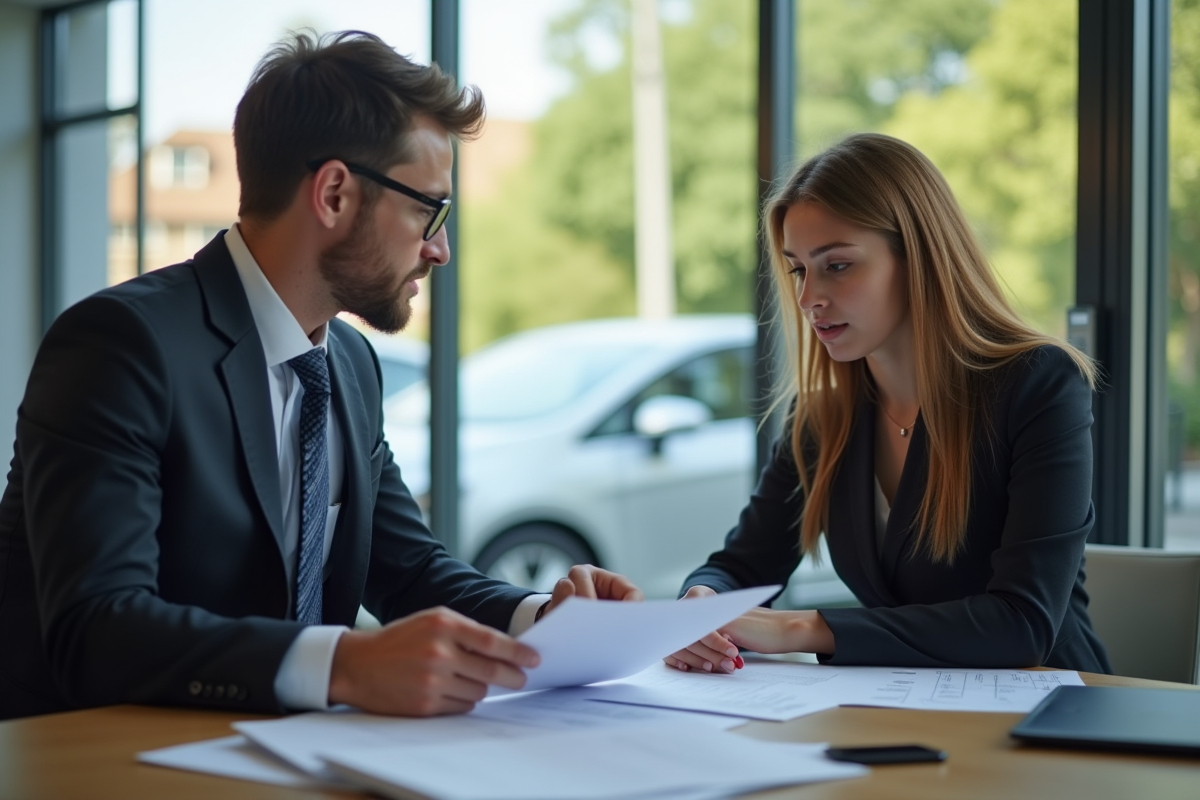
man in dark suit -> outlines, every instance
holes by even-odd
[[[334,315],[348,310],[379,330],[394,332],[406,324],[418,280],[450,257],[442,224],[450,208],[452,136],[472,136],[482,124],[483,100],[432,67],[415,66],[372,36],[349,32],[320,43],[302,34],[278,46],[261,62],[237,110],[234,133],[242,191],[239,221],[189,260],[98,293],[61,314],[39,349],[18,416],[15,451],[0,513],[0,719],[120,702],[278,711],[348,703],[382,713],[425,715],[469,710],[491,684],[519,688],[538,655],[512,638],[568,595],[639,600],[640,592],[623,578],[592,567],[575,567],[549,599],[486,577],[448,556],[426,529],[383,436],[379,364],[366,339]],[[348,631],[361,604],[388,625],[377,631]]]

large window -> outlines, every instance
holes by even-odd
[[[115,280],[136,273],[139,253],[137,173],[140,104],[139,89],[139,3],[135,0],[115,0],[72,6],[68,10],[48,12],[43,18],[43,146],[42,150],[43,218],[42,324],[45,328],[62,309]],[[109,225],[115,219],[121,219],[119,228]]]
[[[372,31],[398,50],[424,62],[429,61],[429,2],[423,0],[295,0],[285,3],[240,2],[236,0],[209,0],[201,4],[174,0],[142,0],[146,5],[146,46],[145,163],[146,228],[144,264],[148,270],[185,260],[236,219],[239,189],[232,136],[233,114],[258,60],[290,31],[308,28],[320,33],[349,29]],[[128,228],[128,218],[114,212],[112,223],[113,240],[120,240]],[[129,270],[113,278],[128,276]]]
[[[755,341],[756,179],[757,3],[727,0],[459,0],[460,79],[482,87],[490,112],[482,138],[459,146],[456,204],[458,290],[462,349],[459,554],[512,578],[515,563],[534,586],[558,557],[587,557],[632,574],[655,595],[671,595],[683,574],[719,544],[751,489],[754,454],[753,398],[744,356]],[[92,290],[189,257],[237,217],[238,186],[231,134],[234,110],[257,60],[290,29],[366,29],[422,63],[432,58],[430,0],[300,0],[277,3],[101,0],[46,14],[46,320]],[[881,131],[906,139],[927,153],[948,178],[1019,313],[1041,330],[1061,336],[1076,288],[1077,190],[1080,40],[1078,0],[823,0],[795,3],[795,155],[802,159],[856,131]],[[1200,86],[1198,2],[1174,0],[1170,184],[1168,546],[1200,544],[1200,270],[1199,219]],[[422,499],[430,492],[429,392],[421,380],[428,358],[430,292],[420,293],[411,329],[398,341],[376,340],[396,410],[388,429],[406,478]],[[489,388],[500,356],[527,367],[505,396]],[[666,434],[650,434],[635,423],[638,409],[653,400]],[[491,410],[540,407],[537,419]]]
[[[581,554],[634,577],[653,596],[673,596],[683,576],[719,545],[751,489],[755,434],[736,367],[719,354],[752,346],[756,330],[750,318],[755,270],[755,4],[729,0],[675,2],[544,0],[462,0],[460,13],[463,81],[482,87],[490,113],[483,137],[460,147],[458,256],[461,302],[460,555],[507,578],[543,589],[558,567]],[[419,493],[428,487],[422,429],[404,424],[409,401],[420,407],[422,387],[414,387],[389,417],[394,442],[409,441],[401,469]],[[685,395],[689,386],[706,393],[692,404],[658,404],[671,428],[663,437],[646,436],[632,428],[633,406],[669,390]],[[605,437],[591,434],[620,413],[631,423]],[[665,374],[681,380],[647,394]]]

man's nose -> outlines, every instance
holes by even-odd
[[[421,250],[421,257],[431,264],[440,266],[447,264],[451,255],[446,227],[443,225],[431,239],[425,242]]]

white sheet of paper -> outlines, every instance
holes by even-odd
[[[747,661],[745,668],[732,674],[684,673],[658,664],[630,678],[595,688],[604,690],[592,697],[599,700],[725,714],[768,720],[782,721],[840,705],[854,705],[920,709],[1026,713],[1031,710],[1057,685],[1084,685],[1076,671],[987,670],[877,667],[841,667],[792,663]]]
[[[251,743],[244,736],[237,735],[164,748],[139,753],[137,759],[140,763],[296,788],[345,788],[345,783],[339,779],[318,780],[292,767]]]
[[[684,672],[657,664],[628,679],[597,687],[593,699],[616,703],[626,703],[776,721],[782,721],[838,706],[840,697],[828,686],[837,676],[833,669],[792,669],[811,665],[774,662],[747,662],[744,668],[732,674]]]
[[[843,701],[842,705],[859,705],[934,710],[1022,713],[1028,713],[1042,701],[1048,693],[1059,686],[1080,686],[1084,684],[1077,671],[1038,671],[1014,669],[1006,670],[871,668],[841,668],[846,669],[873,669],[877,672],[869,679],[872,685],[870,697]]]
[[[523,691],[589,684],[628,677],[729,622],[776,594],[782,589],[778,585],[746,589],[684,601],[661,600],[632,603],[581,600],[570,597],[544,619],[520,636],[519,640],[534,648],[542,658],[539,666],[526,672],[528,679]],[[493,687],[491,695],[508,694],[509,690]]]
[[[451,749],[466,741],[518,739],[553,732],[592,729],[611,730],[615,727],[673,721],[681,727],[701,726],[720,730],[738,725],[746,720],[705,716],[674,710],[589,702],[598,689],[586,687],[514,695],[484,701],[469,714],[425,719],[384,717],[347,710],[304,714],[273,720],[234,723],[234,727],[256,744],[305,773],[327,779],[334,777],[319,756],[328,747],[374,748],[398,745],[452,745]]]
[[[672,792],[697,791],[732,794],[801,783],[855,777],[866,773],[863,767],[829,761],[821,755],[822,745],[764,742],[734,734],[673,724],[636,726],[622,730],[618,737],[609,731],[590,730],[538,736],[522,740],[496,740],[461,743],[455,747],[409,746],[367,750],[330,750],[325,757],[338,772],[350,780],[386,796],[409,800],[414,794],[440,800],[608,800],[612,798],[650,798]]]

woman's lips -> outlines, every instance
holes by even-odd
[[[820,323],[812,325],[821,341],[826,342],[832,341],[839,337],[849,324],[836,324]]]

